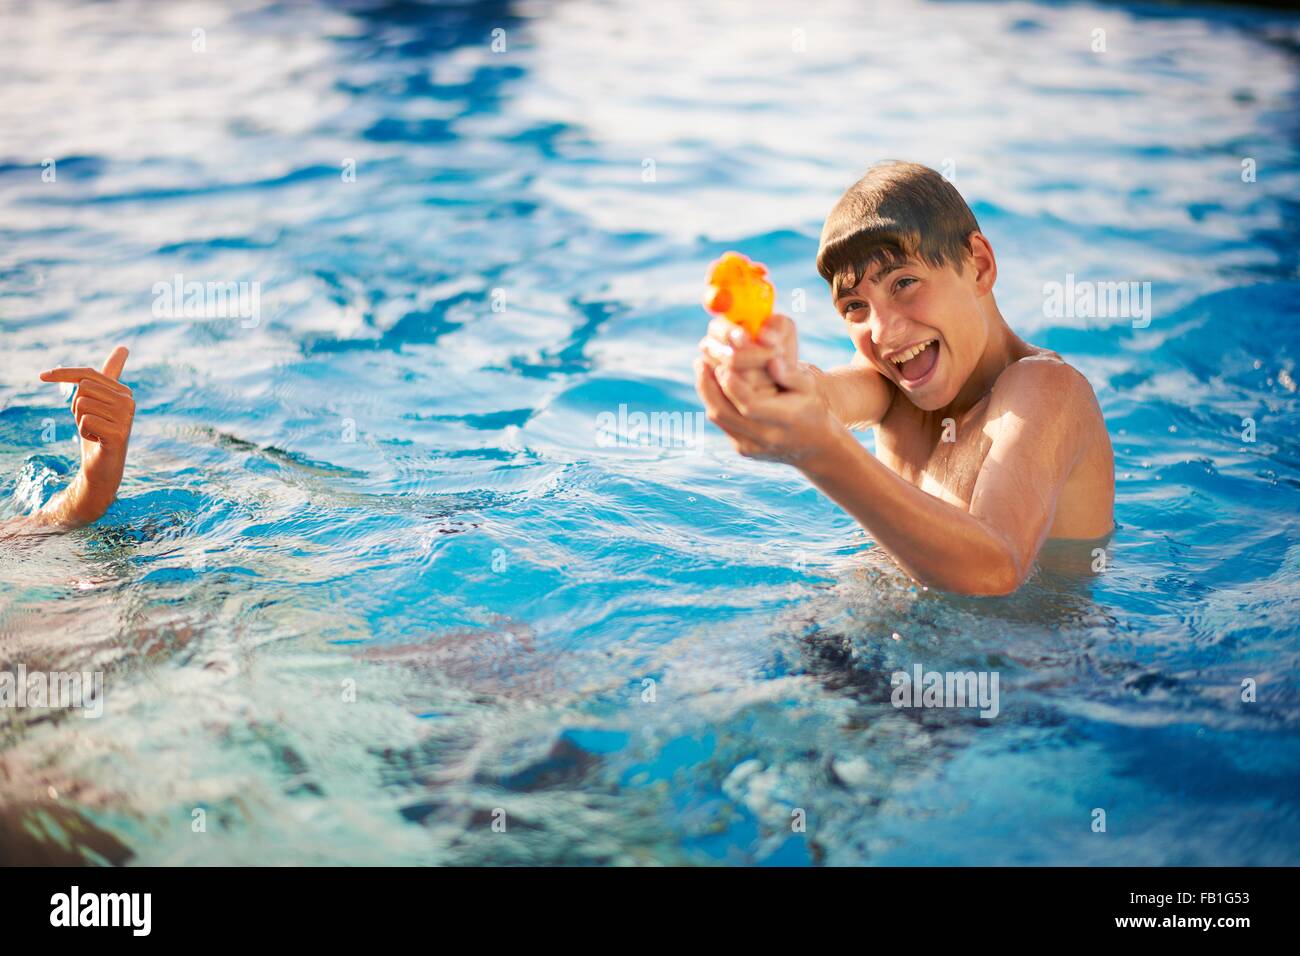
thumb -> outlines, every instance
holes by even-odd
[[[102,374],[114,380],[118,380],[124,368],[129,352],[125,346],[118,346],[112,352],[101,369]]]
[[[777,355],[767,362],[767,372],[772,379],[783,391],[806,392],[817,392],[817,385],[810,367],[792,358],[782,355]]]
[[[760,332],[759,341],[763,344],[776,350],[778,354],[784,354],[789,361],[793,362],[797,356],[797,335],[795,325],[789,317],[775,312],[764,324]]]
[[[790,389],[799,387],[797,377],[799,372],[797,335],[794,323],[789,317],[779,314],[773,314],[764,325],[760,334],[760,341],[772,349],[775,354],[768,364],[769,375],[783,388]]]

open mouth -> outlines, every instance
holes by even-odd
[[[937,365],[939,354],[939,344],[937,338],[925,342],[919,343],[891,358],[891,361],[898,372],[901,383],[911,387],[920,385],[931,376]]]

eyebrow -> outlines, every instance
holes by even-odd
[[[878,284],[882,281],[885,276],[897,270],[904,268],[910,264],[910,260],[898,260],[886,263],[869,280],[873,285]],[[838,304],[842,299],[851,298],[854,294],[852,290],[849,290],[840,294],[835,301]]]

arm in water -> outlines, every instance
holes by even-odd
[[[87,367],[59,368],[42,371],[41,381],[73,384],[77,387],[71,410],[81,439],[81,467],[73,481],[35,513],[0,524],[0,538],[19,534],[70,529],[90,524],[102,516],[114,500],[122,478],[135,408],[131,389],[119,381],[129,351],[124,346],[117,346],[99,371]]]

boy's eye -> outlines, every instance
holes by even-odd
[[[843,314],[846,319],[849,318],[852,313],[858,310],[866,307],[866,303],[858,300],[854,300],[846,304]]]
[[[895,293],[916,283],[916,279],[912,277],[902,277],[895,283],[894,288]]]

